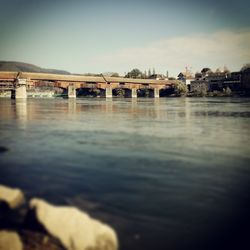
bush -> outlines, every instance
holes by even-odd
[[[182,82],[178,82],[178,83],[175,87],[175,94],[178,96],[182,96],[187,94],[188,90],[186,84]]]

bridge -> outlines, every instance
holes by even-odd
[[[5,91],[7,90],[12,92],[12,98],[27,98],[27,90],[37,87],[47,86],[48,83],[54,87],[60,88],[66,90],[67,94],[69,98],[76,98],[76,94],[77,90],[86,88],[87,89],[98,89],[102,90],[103,96],[108,97],[112,97],[113,89],[123,89],[128,92],[128,96],[133,97],[137,97],[137,90],[147,89],[152,92],[152,97],[159,97],[160,90],[174,88],[177,83],[177,80],[166,80],[144,79],[125,78],[119,77],[94,76],[74,75],[64,75],[54,74],[40,73],[18,72],[0,72],[0,90]]]

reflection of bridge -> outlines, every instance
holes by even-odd
[[[99,77],[76,75],[67,75],[49,74],[43,73],[11,72],[0,72],[0,90],[12,90],[12,96],[16,98],[27,98],[26,89],[31,89],[37,86],[45,86],[49,83],[53,86],[58,88],[67,89],[68,97],[76,98],[76,90],[81,88],[92,89],[99,89],[103,91],[103,96],[112,97],[112,89],[124,89],[129,91],[129,97],[137,97],[137,90],[142,89],[147,89],[152,92],[152,96],[159,97],[159,92],[164,89],[173,88],[176,84],[176,80],[165,80],[143,79],[124,78],[118,77]]]

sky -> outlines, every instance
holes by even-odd
[[[213,70],[226,66],[232,71],[237,71],[245,64],[250,62],[250,1],[242,0],[235,1],[215,0],[200,1],[192,0],[187,1],[175,0],[126,0],[122,1],[116,0],[8,0],[0,0],[0,60],[19,61],[34,64],[41,67],[66,70],[72,73],[94,73],[117,72],[122,75],[134,68],[138,68],[144,72],[154,68],[157,73],[165,74],[167,70],[171,76],[175,76],[187,67],[194,73],[199,71],[204,67],[209,67]]]

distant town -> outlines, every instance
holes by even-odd
[[[139,69],[134,69],[126,74],[125,77],[134,78],[148,79],[165,80],[177,80],[181,82],[184,86],[179,85],[179,93],[183,95],[194,96],[229,96],[237,94],[239,95],[248,96],[250,95],[250,63],[243,66],[240,71],[231,72],[227,67],[219,68],[213,71],[208,67],[202,68],[200,72],[192,73],[190,68],[186,67],[184,71],[180,72],[176,77],[169,77],[168,70],[165,75],[156,73],[154,68],[151,75],[151,70],[145,71],[143,74]],[[113,73],[113,76],[116,76],[116,73]]]

